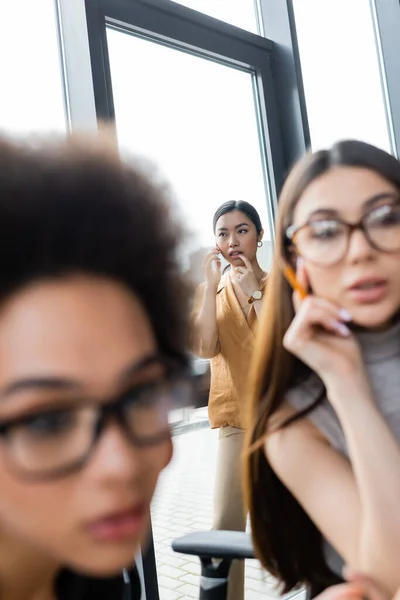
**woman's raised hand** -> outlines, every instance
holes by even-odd
[[[359,345],[346,324],[352,319],[347,311],[324,299],[309,294],[303,301],[296,290],[293,295],[293,302],[296,315],[287,331],[283,341],[284,347],[310,367],[315,372],[319,375],[326,385],[333,380],[353,375],[360,370],[364,370],[362,358]],[[304,264],[300,263],[297,269],[296,275],[298,282],[305,290],[309,290],[309,283]]]
[[[206,286],[212,288],[216,290],[217,289],[221,279],[221,261],[219,257],[220,252],[218,248],[216,247],[209,251],[206,255],[204,263],[204,269]]]
[[[234,268],[234,280],[240,287],[245,294],[249,297],[251,296],[253,292],[259,289],[259,283],[255,275],[251,264],[249,260],[242,254],[240,257],[245,265]]]

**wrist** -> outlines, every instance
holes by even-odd
[[[344,402],[351,400],[356,401],[358,397],[365,399],[367,397],[373,397],[373,396],[368,376],[363,368],[354,371],[345,375],[337,373],[322,377],[324,383],[327,391],[327,395],[332,404]]]
[[[205,287],[205,294],[210,294],[215,295],[218,289],[218,284],[214,283],[210,283],[206,282]]]
[[[256,303],[261,301],[263,297],[263,293],[258,289],[254,289],[249,296],[248,301],[249,305],[250,304]]]

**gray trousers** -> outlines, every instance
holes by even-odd
[[[245,430],[230,426],[220,428],[219,433],[217,462],[214,499],[214,518],[213,529],[222,530],[246,531],[246,516],[243,503],[241,457],[243,447]],[[228,593],[228,600],[244,600],[244,561],[237,561],[232,565],[229,578]]]

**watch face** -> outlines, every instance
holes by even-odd
[[[254,291],[252,295],[255,300],[259,300],[261,299],[263,294],[262,293],[261,291],[257,290],[255,291]]]

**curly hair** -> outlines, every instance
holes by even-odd
[[[105,135],[91,138],[73,135],[61,140],[44,139],[31,143],[0,139],[0,303],[31,282],[44,278],[61,278],[73,273],[80,273],[101,276],[120,282],[135,294],[142,303],[152,324],[161,351],[183,365],[187,363],[186,351],[189,295],[179,267],[178,246],[182,231],[174,217],[168,189],[158,182],[154,172],[147,172],[134,161],[125,161],[120,158],[113,140]]]

